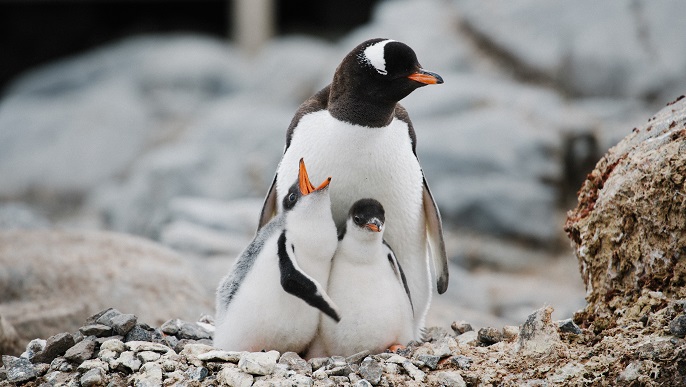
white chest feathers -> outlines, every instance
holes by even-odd
[[[283,197],[296,177],[298,163],[301,157],[306,161],[311,181],[323,181],[327,176],[332,176],[331,187],[332,212],[337,225],[344,224],[349,207],[357,200],[363,198],[374,198],[381,202],[387,210],[387,215],[393,223],[407,221],[418,226],[422,203],[423,176],[418,161],[413,152],[407,124],[395,118],[387,127],[372,128],[355,125],[340,121],[332,117],[326,109],[304,116],[294,131],[290,145],[283,157],[278,170],[277,187],[277,202],[280,210]]]

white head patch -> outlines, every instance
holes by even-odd
[[[395,40],[384,40],[373,44],[367,47],[363,52],[360,59],[374,67],[379,74],[385,75],[387,74],[385,57],[384,54],[384,49],[385,45]]]

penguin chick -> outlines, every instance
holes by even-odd
[[[328,293],[340,308],[342,318],[337,324],[327,319],[321,319],[319,332],[308,356],[349,356],[367,349],[372,353],[379,353],[396,343],[406,344],[413,339],[413,309],[411,297],[403,271],[389,245],[384,242],[383,237],[385,216],[383,206],[375,199],[360,199],[350,209],[345,229],[339,237],[339,245],[333,259],[328,288]]]
[[[348,211],[357,200],[372,197],[383,203],[388,221],[385,238],[394,249],[398,260],[406,270],[408,286],[412,292],[415,309],[415,339],[419,338],[435,287],[439,293],[444,293],[448,285],[448,268],[440,214],[425,178],[416,153],[417,137],[408,113],[398,102],[418,88],[444,83],[439,75],[425,70],[421,67],[414,51],[407,44],[387,39],[371,39],[355,47],[342,61],[335,72],[331,83],[302,104],[295,114],[287,131],[285,150],[270,189],[265,200],[260,221],[260,227],[284,209],[280,204],[295,176],[295,167],[302,156],[311,163],[310,173],[316,180],[329,175],[335,176],[336,184],[331,189],[332,213],[339,230],[345,225]],[[436,282],[432,281],[431,263],[433,264]]]
[[[298,178],[283,199],[284,212],[275,218],[259,231],[254,239],[240,255],[229,274],[220,281],[216,294],[216,327],[213,346],[226,350],[243,351],[276,350],[282,353],[288,351],[303,353],[315,335],[320,319],[320,311],[336,322],[340,319],[338,309],[325,290],[327,285],[331,262],[337,246],[337,235],[330,208],[329,185],[330,177],[315,189],[310,182],[304,163],[301,158]]]

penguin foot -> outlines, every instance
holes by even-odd
[[[399,350],[401,350],[407,348],[403,345],[399,344],[394,344],[390,346],[389,346],[388,350],[391,352],[396,352]]]

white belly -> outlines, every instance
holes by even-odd
[[[407,124],[395,118],[388,127],[372,128],[353,125],[336,120],[327,111],[322,110],[303,117],[279,166],[277,181],[277,203],[280,213],[282,198],[297,178],[299,158],[304,158],[311,182],[316,186],[329,176],[333,178],[330,185],[333,217],[339,227],[343,225],[352,204],[360,198],[374,198],[384,206],[386,217],[385,238],[394,250],[406,273],[416,312],[415,318],[417,331],[423,326],[423,320],[431,298],[431,287],[427,253],[425,223],[422,202],[423,180],[421,168],[412,150]]]

